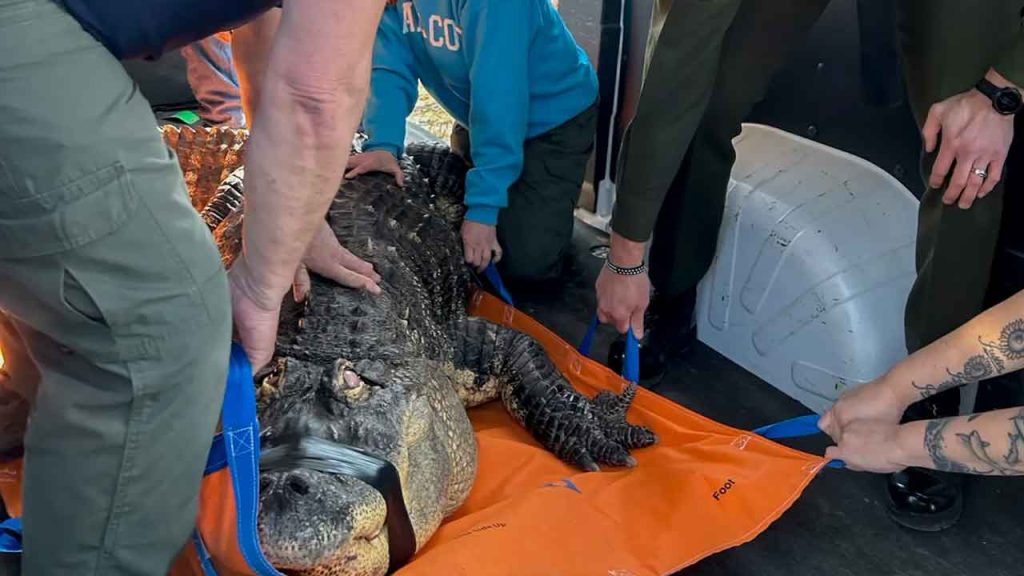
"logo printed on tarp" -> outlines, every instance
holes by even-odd
[[[564,479],[556,482],[551,482],[544,484],[544,487],[559,487],[566,488],[582,495],[582,491],[569,479]]]

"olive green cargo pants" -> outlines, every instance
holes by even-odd
[[[211,237],[190,205],[179,166],[162,141],[148,104],[117,60],[51,0],[0,0],[0,307],[11,320],[0,337],[11,361],[9,382],[27,395],[32,407],[25,439],[23,576],[164,575],[174,557],[187,542],[196,518],[199,488],[224,389],[231,336],[230,311],[226,277]]]
[[[504,256],[498,266],[505,280],[514,283],[558,280],[571,243],[575,208],[579,198],[588,162],[593,149],[596,132],[597,108],[596,104],[563,124],[527,141],[524,146],[522,175],[508,190],[508,206],[499,212],[497,234]],[[471,163],[471,142],[466,128],[456,123],[452,133],[452,149]]]
[[[711,264],[716,248],[728,181],[735,156],[731,141],[740,131],[740,124],[764,93],[773,74],[784,65],[788,54],[804,40],[829,0],[657,0],[653,21],[654,35],[648,45],[645,82],[634,120],[627,131],[620,158],[619,194],[612,224],[617,233],[644,242],[654,228],[650,265],[652,282],[657,290],[674,296],[696,286]],[[917,253],[918,276],[906,306],[907,347],[913,352],[951,331],[982,311],[1002,210],[1002,184],[967,211],[941,204],[942,189],[928,190],[920,205]],[[952,0],[897,0],[901,41],[910,98],[917,121],[922,126],[930,105],[971,88],[1019,34],[1022,0],[994,0],[981,9],[975,3]],[[921,169],[926,181],[935,155],[923,155]]]

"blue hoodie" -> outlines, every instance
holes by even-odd
[[[459,122],[471,131],[473,168],[467,173],[465,202],[468,207],[466,219],[495,226],[499,210],[507,206],[508,189],[521,175],[525,141],[559,126],[590,107],[597,99],[597,79],[592,66],[549,0],[400,0],[384,10],[374,49],[370,95],[363,124],[369,138],[364,149],[384,149],[400,155],[405,136],[405,121],[416,103],[418,82]]]

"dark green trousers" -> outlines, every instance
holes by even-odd
[[[500,211],[497,226],[498,239],[504,255],[498,266],[504,278],[511,282],[550,281],[559,279],[571,243],[575,208],[578,201],[588,162],[593,149],[596,128],[597,108],[596,104],[563,124],[525,142],[522,174],[508,191],[508,206]],[[452,148],[471,163],[471,147],[469,131],[457,123],[452,132]]]
[[[619,194],[612,224],[614,231],[636,241],[646,241],[654,230],[650,263],[652,283],[658,291],[673,296],[695,287],[707,271],[714,256],[729,177],[735,156],[731,141],[754,104],[763,97],[772,75],[784,64],[791,50],[802,42],[829,0],[659,0],[654,13],[654,29],[661,34],[649,44],[645,82],[634,119],[627,131],[620,158]],[[951,331],[982,311],[1000,223],[1003,193],[1002,184],[967,211],[941,204],[942,190],[928,190],[920,205],[917,256],[918,275],[906,306],[907,347],[912,352]],[[994,0],[979,11],[976,4],[957,0],[898,0],[900,35],[911,102],[919,125],[923,123],[930,105],[970,88],[1020,35],[1021,0]],[[923,176],[930,172],[933,155],[922,155]]]
[[[31,410],[24,438],[23,576],[164,576],[173,558],[188,541],[196,519],[200,483],[223,397],[231,335],[231,317],[226,276],[211,237],[190,202],[178,162],[163,143],[148,103],[117,60],[52,0],[0,0],[0,315],[0,341],[7,358],[0,396],[8,410],[18,404],[10,395],[19,393]],[[2,425],[4,451],[10,453],[24,420]]]

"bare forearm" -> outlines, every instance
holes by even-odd
[[[982,475],[1024,475],[1024,408],[1019,407],[968,416],[909,423],[902,426],[900,432],[900,443],[903,447],[905,462],[908,466],[924,467],[942,471]]]
[[[893,393],[906,405],[946,390],[1024,368],[1024,291],[985,312],[953,332],[917,352],[895,366],[885,378]]]
[[[232,32],[232,58],[239,81],[242,106],[249,127],[251,128],[259,106],[260,92],[265,76],[273,40],[280,22],[281,10],[275,8]]]
[[[247,155],[246,224],[244,228],[245,263],[265,279],[267,292],[282,295],[289,287],[297,266],[339,186],[353,133],[360,113],[362,100],[356,95],[346,98],[346,102],[335,105],[335,111],[309,108],[300,97],[284,95],[281,86],[266,90],[265,106],[273,108],[276,112],[261,116],[260,125],[254,132]]]
[[[246,221],[243,231],[244,259],[240,262],[261,285],[251,288],[266,302],[279,300],[291,285],[296,269],[340,184],[354,132],[362,112],[367,92],[373,36],[384,3],[380,0],[372,5],[361,0],[297,3],[293,6],[318,6],[317,10],[289,13],[286,6],[268,65],[256,114],[259,118],[250,140],[246,162]]]

